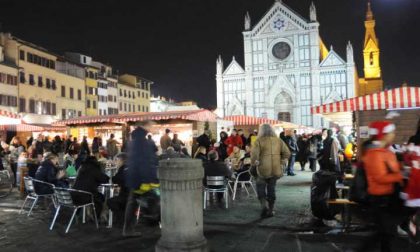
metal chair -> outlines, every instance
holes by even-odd
[[[251,185],[250,186],[257,197],[257,193],[255,188],[253,184],[253,177],[250,172],[250,169],[249,169],[236,174],[236,177],[234,181],[230,181],[230,183],[233,183],[233,186],[232,199],[235,200],[238,186],[239,183],[243,189],[244,187],[246,192],[247,194],[249,198],[250,194],[248,190],[247,185]],[[242,177],[245,175],[249,175],[249,178],[250,179],[241,181],[241,175]]]
[[[23,204],[20,210],[20,213],[22,213],[23,209],[25,206],[27,201],[29,200],[33,200],[33,202],[28,213],[28,217],[31,214],[34,207],[40,198],[50,198],[55,206],[56,206],[55,198],[54,197],[54,193],[48,194],[40,194],[36,193],[34,185],[36,183],[43,184],[48,186],[53,190],[55,186],[52,184],[42,181],[34,179],[30,177],[24,177],[25,191],[26,189],[27,195]]]
[[[225,207],[228,208],[228,200],[229,202],[228,195],[228,183],[226,177],[222,176],[207,176],[206,178],[207,184],[204,188],[204,209],[206,209],[207,205],[207,199],[209,194],[212,193],[222,193],[224,194],[225,202]]]
[[[68,233],[69,230],[76,214],[78,209],[82,208],[83,212],[83,223],[85,223],[86,215],[86,207],[90,206],[93,208],[93,212],[95,220],[96,228],[100,228],[98,226],[98,222],[97,218],[96,211],[94,204],[93,194],[92,193],[80,190],[71,189],[63,188],[54,188],[55,196],[56,197],[58,206],[52,222],[50,228],[50,230],[52,230],[56,221],[58,215],[61,208],[62,207],[72,208],[73,212],[70,221],[67,226],[65,233]],[[91,202],[81,205],[75,205],[72,198],[71,194],[72,192],[89,195],[91,198]]]

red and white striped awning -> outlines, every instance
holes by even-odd
[[[87,124],[110,123],[116,123],[137,122],[150,120],[155,121],[175,119],[187,120],[192,121],[199,121],[206,122],[204,121],[215,122],[217,119],[217,115],[210,111],[203,109],[198,110],[180,111],[156,112],[142,112],[125,114],[113,115],[92,116],[88,116],[80,117],[72,119],[64,120],[55,122],[53,125],[82,125]]]
[[[10,125],[0,125],[0,130],[6,131],[23,132],[39,132],[44,131],[44,128],[42,127],[37,126],[28,124],[12,124]]]
[[[311,114],[325,114],[345,112],[361,111],[376,110],[399,109],[413,108],[420,107],[420,87],[401,87],[376,93],[364,96],[356,97],[336,102],[313,107],[311,109]]]
[[[17,119],[21,118],[18,114],[11,112],[3,110],[0,109],[0,116],[2,116],[10,118]]]
[[[265,118],[256,117],[241,115],[234,115],[232,116],[227,116],[223,118],[224,120],[233,121],[234,123],[234,125],[257,125],[264,124],[277,125],[282,123],[281,121]]]

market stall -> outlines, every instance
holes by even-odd
[[[156,123],[152,128],[150,133],[153,139],[158,146],[160,138],[164,133],[167,128],[171,130],[171,138],[174,134],[178,134],[179,139],[185,143],[190,152],[194,143],[194,139],[204,132],[206,126],[214,135],[216,132],[216,126],[217,116],[210,111],[202,109],[201,110],[181,111],[155,112],[144,112],[114,115],[100,116],[80,117],[76,119],[65,120],[56,122],[55,125],[64,125],[68,127],[70,135],[82,137],[87,136],[89,141],[95,136],[101,136],[104,140],[108,139],[111,133],[116,135],[116,139],[122,143],[127,138],[129,133],[137,126],[146,121],[153,121]]]
[[[278,135],[279,133],[286,129],[291,129],[299,131],[299,134],[309,130],[309,128],[304,126],[299,125],[288,122],[286,122],[265,118],[256,117],[241,115],[230,116],[224,117],[224,120],[233,121],[235,128],[244,130],[244,135],[248,135],[254,131],[254,130],[258,130],[259,125],[264,124],[268,124],[272,125]]]
[[[401,144],[407,141],[409,137],[415,133],[420,114],[420,87],[401,87],[364,96],[356,97],[345,100],[313,107],[311,110],[312,114],[318,115],[327,120],[342,127],[352,127],[356,129],[360,138],[368,138],[368,126],[370,122],[378,120],[383,120],[387,118],[395,123],[397,135],[395,142]],[[393,116],[389,115],[391,111]]]

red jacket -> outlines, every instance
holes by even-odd
[[[237,147],[242,148],[243,144],[241,136],[237,135],[235,136],[231,135],[226,139],[224,143],[228,146],[227,151],[228,157],[233,151],[234,146],[239,146]]]
[[[394,192],[394,183],[402,182],[403,178],[400,172],[400,165],[397,160],[395,154],[389,150],[384,148],[373,148],[368,150],[367,150],[363,158],[363,162],[365,167],[368,185],[368,193],[371,195],[380,196],[389,195]]]

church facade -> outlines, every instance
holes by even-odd
[[[244,48],[244,68],[234,58],[225,69],[220,55],[216,62],[217,102],[219,116],[240,115],[245,115],[275,119],[313,127],[321,127],[323,123],[319,117],[311,115],[310,108],[315,105],[323,104],[349,98],[355,95],[355,85],[356,76],[352,45],[348,42],[345,60],[335,52],[332,45],[328,50],[320,37],[315,5],[309,6],[310,20],[305,19],[291,9],[280,0],[276,0],[271,8],[258,23],[252,26],[249,14],[245,15]]]

